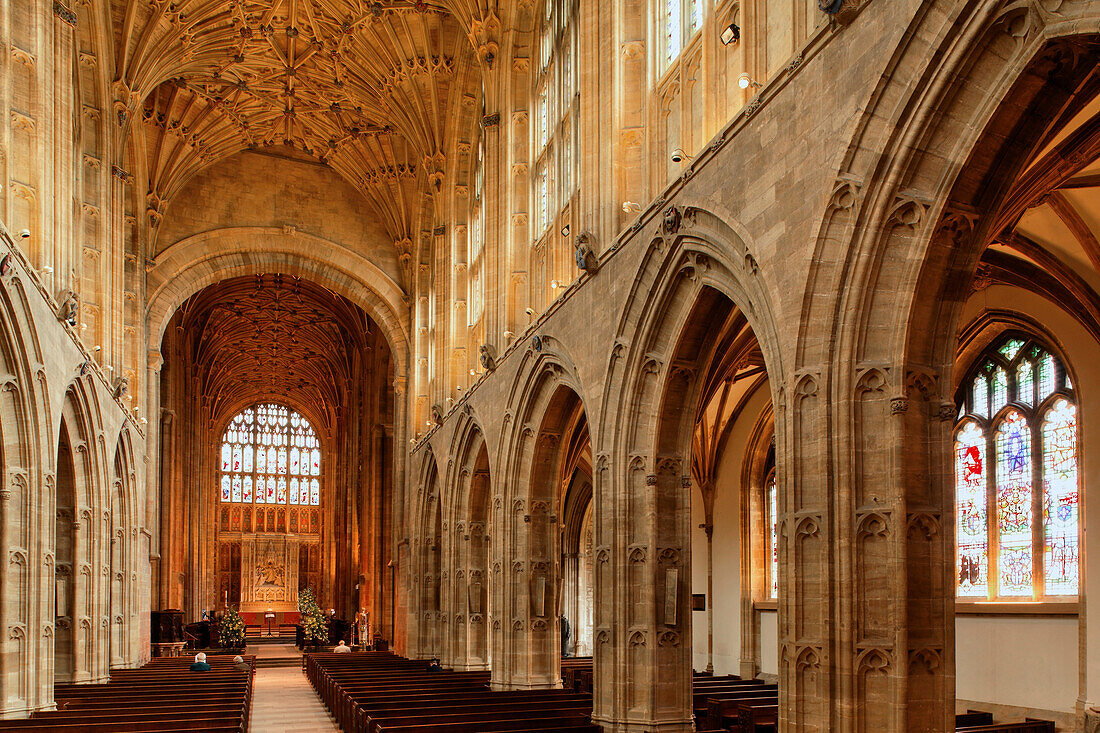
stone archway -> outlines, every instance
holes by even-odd
[[[492,660],[489,639],[489,600],[492,594],[489,544],[492,538],[491,507],[492,488],[486,442],[480,426],[471,416],[456,433],[453,455],[457,457],[451,468],[448,514],[450,531],[445,531],[445,547],[444,562],[450,572],[450,580],[445,595],[445,604],[450,623],[450,637],[444,645],[443,662],[448,667],[465,670],[490,669]]]
[[[782,384],[783,372],[771,302],[753,254],[730,226],[704,209],[688,207],[670,212],[638,270],[631,296],[620,318],[619,334],[611,354],[595,458],[596,510],[612,520],[596,523],[596,619],[594,661],[597,669],[615,669],[615,674],[596,677],[593,720],[610,730],[692,730],[691,696],[692,642],[689,569],[692,562],[690,507],[692,440],[700,397],[717,347],[718,329],[710,328],[736,312],[743,315],[760,348],[760,359],[775,385]],[[779,385],[771,390],[781,402],[783,391]]]
[[[802,518],[785,541],[790,560],[781,572],[785,583],[817,573],[846,592],[828,605],[797,602],[781,620],[782,662],[781,724],[793,729],[940,731],[953,725],[954,671],[952,484],[949,456],[954,409],[952,378],[959,310],[988,237],[1013,217],[1013,181],[1046,138],[1046,130],[1070,112],[1074,93],[1089,84],[1097,56],[1092,40],[1064,38],[1098,22],[1095,4],[1071,3],[926,3],[889,68],[916,68],[918,75],[885,75],[849,149],[882,151],[868,158],[852,155],[844,161],[820,231],[799,340],[798,380],[790,404],[796,474],[783,487],[789,512]],[[797,640],[812,640],[814,649],[829,650],[830,665],[803,655]],[[820,537],[826,548],[812,556],[798,551]],[[828,439],[812,436],[813,425],[832,425]],[[802,704],[801,689],[821,703],[812,709]],[[811,517],[834,517],[826,525]],[[950,33],[941,23],[950,14]]]
[[[577,425],[586,422],[586,404],[572,364],[546,337],[540,353],[528,351],[513,384],[509,404],[514,421],[506,420],[499,473],[504,490],[494,504],[494,522],[493,565],[493,613],[509,630],[494,628],[492,684],[495,689],[531,689],[560,687],[561,631],[561,553],[562,471],[568,456],[566,440]]]

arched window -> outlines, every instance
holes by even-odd
[[[961,386],[958,400],[960,407],[954,442],[956,499],[957,597],[967,599],[1023,601],[1077,597],[1079,582],[1079,514],[1077,410],[1073,385],[1062,363],[1043,345],[1025,336],[1009,335],[996,342],[977,362],[969,378]]]
[[[666,69],[679,55],[690,39],[702,26],[706,0],[663,0],[663,10],[661,19],[663,42],[662,70]]]
[[[764,492],[764,505],[767,567],[766,576],[766,588],[769,600],[778,600],[778,577],[779,573],[778,560],[778,526],[776,473],[773,467],[769,472],[765,481]]]
[[[282,405],[267,403],[247,408],[234,417],[226,428],[221,445],[219,478],[221,503],[230,503],[316,506],[320,505],[321,469],[321,453],[319,441],[311,425],[302,415]]]
[[[533,75],[531,131],[533,152],[531,216],[532,251],[531,273],[532,305],[540,310],[558,295],[559,283],[571,281],[576,274],[570,230],[575,213],[571,205],[579,189],[579,150],[578,143],[579,117],[578,31],[575,20],[580,0],[546,0],[537,31],[538,59]]]

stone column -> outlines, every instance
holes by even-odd
[[[776,455],[791,457],[779,463],[780,509],[780,727],[794,731],[943,731],[952,723],[954,633],[952,621],[953,590],[951,489],[948,453],[955,406],[937,395],[931,376],[917,368],[858,366],[835,375],[832,389],[820,374],[804,374],[795,381],[790,408],[789,429]]]
[[[501,660],[493,659],[493,685],[496,690],[560,688],[560,633],[557,598],[560,573],[560,537],[553,493],[554,482],[542,482],[540,494],[531,490],[536,480],[528,478],[528,485],[515,489],[508,517],[508,531],[503,550],[506,561],[502,575],[504,602],[504,649]],[[529,477],[544,477],[556,469],[559,458],[560,434],[544,433],[534,440],[534,452]]]
[[[713,673],[714,669],[713,663],[714,617],[713,609],[714,605],[713,582],[713,523],[709,517],[707,522],[702,525],[707,540],[706,552],[707,592],[706,596],[707,642],[707,661],[706,672]]]
[[[147,417],[145,426],[146,440],[146,468],[144,517],[138,516],[139,522],[151,533],[151,551],[149,556],[152,578],[159,578],[161,557],[159,542],[160,519],[159,514],[160,482],[159,478],[161,462],[160,449],[160,373],[164,358],[158,349],[150,349],[148,353],[146,383],[146,403],[144,413]]]
[[[615,545],[596,548],[597,618],[595,640],[596,686],[594,721],[613,733],[660,732],[686,733],[693,730],[691,687],[690,550],[690,478],[682,473],[682,459],[671,457],[652,458],[636,454],[629,459],[623,490],[596,491],[617,523],[612,532],[601,524],[596,533],[602,543],[613,536]]]

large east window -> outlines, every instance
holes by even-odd
[[[231,420],[224,433],[220,451],[219,483],[221,503],[316,506],[320,505],[321,467],[321,451],[317,435],[308,421],[299,413],[279,404],[268,403],[253,406],[242,411]]]
[[[959,391],[960,410],[954,439],[956,503],[957,595],[960,599],[1014,601],[1063,600],[1077,597],[1080,577],[1079,542],[1079,464],[1077,408],[1073,386],[1063,364],[1048,348],[1026,336],[1009,335],[998,341],[983,354]]]

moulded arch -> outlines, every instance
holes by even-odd
[[[811,677],[790,663],[781,664],[780,727],[805,722],[828,727],[855,725],[867,713],[872,727],[941,729],[951,724],[955,649],[950,532],[907,544],[895,518],[885,539],[860,543],[855,508],[872,499],[896,506],[923,504],[946,516],[952,511],[953,482],[949,453],[958,322],[982,249],[1002,227],[1011,187],[1069,104],[1073,91],[1095,70],[1096,38],[1067,38],[1100,27],[1100,9],[1093,3],[949,2],[933,0],[921,4],[869,99],[837,173],[833,197],[826,206],[805,289],[794,367],[797,374],[816,374],[820,389],[790,412],[792,425],[828,422],[836,428],[826,445],[807,441],[796,446],[798,510],[808,516],[841,516],[841,521],[819,527],[825,545],[818,553],[793,554],[783,579],[822,573],[852,587],[852,602],[830,618],[813,602],[786,605],[791,613],[780,616],[780,644],[831,644],[843,650],[824,672]],[[935,674],[914,674],[903,659],[889,660],[888,680],[873,689],[859,685],[853,642],[866,622],[899,650],[918,640],[943,660]],[[898,698],[927,701],[888,721],[878,710]],[[828,705],[803,712],[796,701],[803,683]],[[898,581],[897,571],[925,573],[930,580],[918,588]],[[857,544],[858,569],[833,548]],[[859,381],[872,368],[883,376],[876,390]],[[878,614],[884,594],[899,613]],[[904,615],[904,608],[925,608],[922,616]],[[869,579],[886,577],[885,590]]]
[[[158,345],[171,317],[187,298],[208,286],[229,278],[277,272],[310,280],[344,296],[367,312],[385,334],[395,361],[395,374],[405,374],[407,369],[409,338],[407,327],[408,309],[403,291],[378,266],[344,246],[301,232],[288,233],[277,227],[231,227],[194,235],[172,245],[159,255],[148,272],[149,296],[146,310],[150,346]]]
[[[492,486],[487,443],[473,410],[463,416],[454,434],[449,454],[454,457],[449,466],[444,492],[446,503],[444,533],[444,565],[450,571],[444,609],[450,616],[449,632],[443,644],[443,654],[446,665],[458,669],[487,669],[490,661],[489,628],[490,578],[491,574],[488,543],[492,536]]]
[[[618,349],[613,348],[605,385],[602,414],[598,416],[602,435],[608,437],[622,435],[624,411],[639,374],[647,369],[664,369],[671,354],[654,348],[654,343],[674,344],[683,324],[669,321],[670,311],[679,298],[694,302],[706,287],[728,298],[745,317],[760,345],[774,394],[784,375],[781,345],[772,300],[756,259],[737,227],[705,208],[690,205],[682,208],[680,224],[675,233],[662,233],[649,248],[638,269],[616,332]],[[602,444],[597,443],[601,452],[616,450],[615,446]]]

